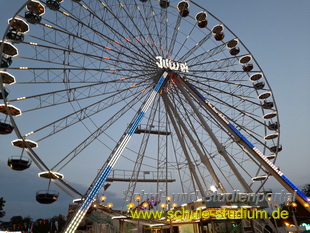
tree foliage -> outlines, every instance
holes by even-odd
[[[2,196],[0,199],[0,218],[4,217],[5,215],[4,207],[5,205],[5,201]]]
[[[310,184],[306,184],[303,188],[303,190],[302,188],[303,193],[309,197],[310,197]]]

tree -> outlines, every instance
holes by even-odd
[[[4,217],[5,216],[5,212],[3,208],[4,208],[5,204],[5,201],[2,196],[0,199],[0,218]]]
[[[303,188],[302,190],[304,194],[308,196],[309,198],[310,194],[310,184],[306,184]]]
[[[23,217],[21,216],[13,216],[13,218],[12,216],[10,220],[12,225],[16,224],[20,224],[23,223]]]

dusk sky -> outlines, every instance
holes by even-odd
[[[251,52],[264,72],[275,97],[280,119],[281,129],[281,142],[283,149],[279,156],[276,164],[281,170],[296,186],[301,187],[306,184],[310,183],[310,171],[309,167],[310,155],[308,147],[310,139],[309,133],[310,125],[308,117],[310,113],[310,68],[309,64],[310,58],[310,14],[310,1],[306,0],[295,1],[291,0],[256,1],[236,0],[197,0],[198,4],[202,5],[223,22],[237,35]],[[14,215],[30,216],[35,219],[41,217],[50,217],[60,214],[66,215],[71,198],[64,193],[60,193],[62,198],[52,205],[40,205],[35,200],[35,194],[37,190],[46,188],[46,182],[41,181],[36,174],[40,171],[33,164],[31,168],[22,172],[13,171],[7,165],[7,158],[11,156],[10,141],[16,138],[13,132],[10,136],[0,135],[0,196],[6,200],[5,210],[7,214],[1,221],[8,220]],[[7,19],[11,18],[24,1],[18,0],[11,0],[2,5],[0,11],[0,32],[2,36],[7,26]],[[118,202],[123,195],[117,190],[110,189],[106,195],[110,197],[111,202]],[[87,183],[76,184],[85,189],[90,185]],[[81,170],[77,169],[76,177],[78,180]],[[275,189],[282,190],[281,186],[277,184]],[[128,185],[121,183],[124,190]]]

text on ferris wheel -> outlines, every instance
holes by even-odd
[[[175,62],[169,59],[164,59],[163,57],[159,56],[156,57],[156,58],[158,61],[156,63],[159,68],[169,68],[171,70],[175,71],[179,71],[187,73],[189,72],[188,65],[185,63]]]

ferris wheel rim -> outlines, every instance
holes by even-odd
[[[254,57],[246,47],[240,39],[236,36],[238,39],[240,43],[245,48],[252,58],[257,66],[258,66],[259,70],[263,75],[264,77],[264,81],[266,81],[270,91],[272,92],[271,88],[268,83],[268,81],[265,76],[262,70],[259,66]],[[19,137],[20,138],[24,138],[20,132],[18,130],[17,133]],[[13,124],[17,126],[14,121],[13,116],[9,113],[11,119],[14,123]],[[37,154],[31,149],[33,148],[28,148],[32,155],[34,154],[32,153]],[[225,29],[228,29],[234,36],[234,34],[225,24]],[[212,15],[209,11],[206,10],[206,12],[208,12],[208,14],[217,19],[217,18]],[[275,102],[274,97],[272,94],[272,98],[275,105],[276,103],[276,100]],[[4,40],[5,38],[5,36],[9,29],[9,25],[7,29],[7,30],[4,36]],[[24,6],[26,6],[28,2],[31,2],[31,0],[30,0],[25,3]],[[3,92],[3,83],[1,83],[2,85],[1,89]],[[279,117],[277,113],[277,115],[277,120]],[[279,146],[279,141],[278,139],[278,145],[276,146]],[[276,105],[275,108],[277,111],[277,109]],[[0,54],[1,55],[2,55],[2,51]],[[5,98],[5,102],[6,104],[6,100]],[[18,129],[18,127],[15,128]],[[18,11],[19,12],[22,10]],[[47,169],[42,169],[45,170]],[[279,122],[278,120],[277,122]],[[278,132],[280,132],[279,130]]]

